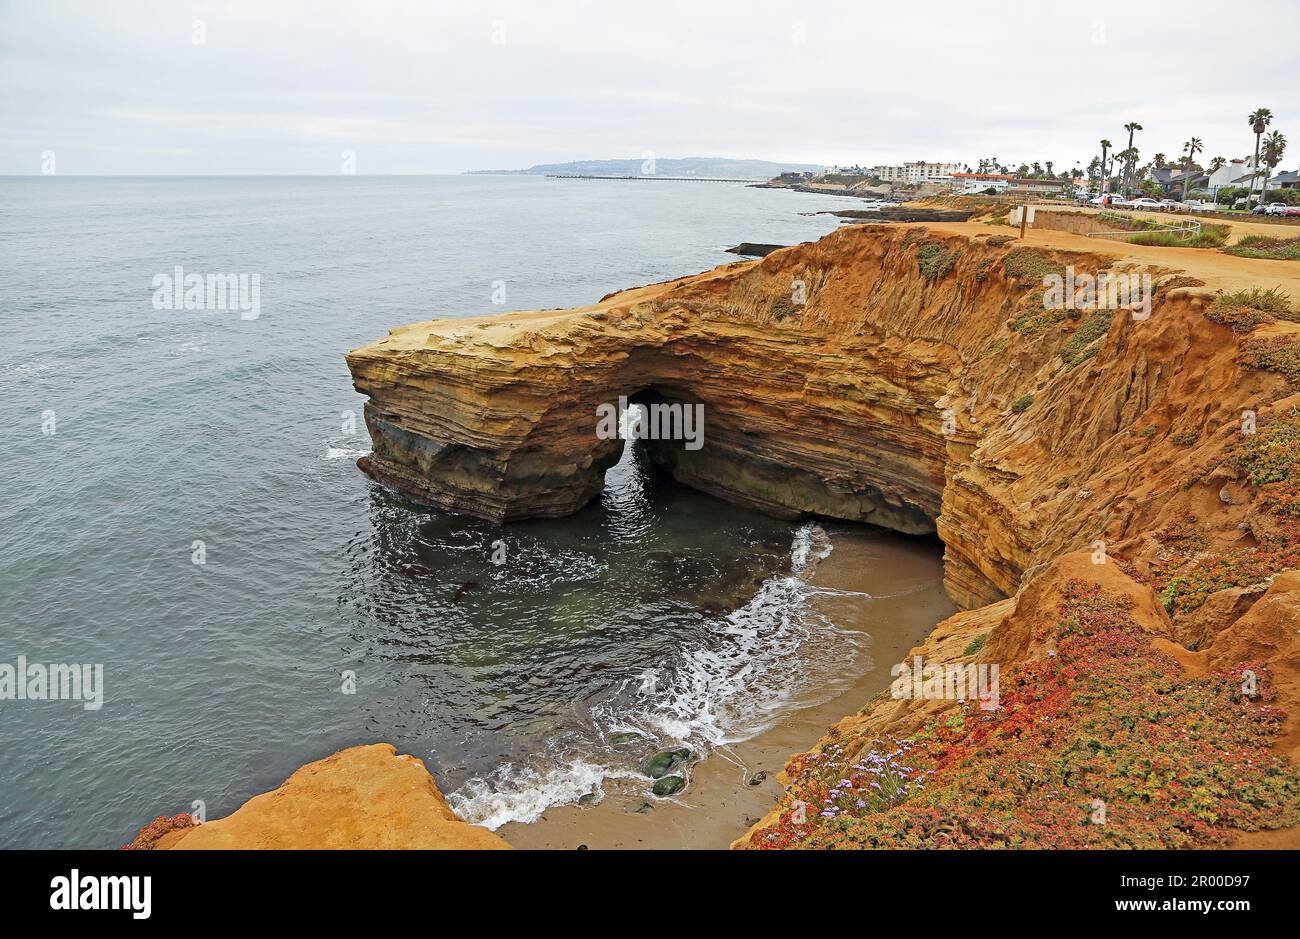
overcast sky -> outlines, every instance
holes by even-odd
[[[591,158],[714,156],[862,165],[920,159],[970,162],[992,155],[1007,163],[1054,160],[1058,170],[1089,161],[1103,136],[1124,147],[1123,122],[1137,120],[1147,129],[1136,138],[1144,160],[1161,151],[1174,158],[1192,134],[1206,141],[1202,158],[1242,156],[1254,147],[1245,116],[1259,105],[1273,109],[1274,125],[1293,141],[1282,168],[1300,164],[1300,4],[1289,2],[950,3],[939,0],[893,3],[742,0],[415,2],[107,0],[0,0],[0,174],[40,173],[43,152],[54,151],[59,174],[334,174],[351,150],[359,173],[444,173]]]

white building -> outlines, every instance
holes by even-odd
[[[952,177],[953,192],[957,194],[971,194],[982,193],[991,188],[1000,193],[1006,191],[1011,182],[1012,177],[1006,174],[953,172]]]
[[[903,163],[901,166],[888,166],[884,165],[872,167],[870,173],[885,182],[900,183],[911,185],[919,185],[926,182],[943,183],[950,183],[954,175],[962,169],[961,164],[951,163],[933,163],[922,161]]]
[[[1253,156],[1250,160],[1234,159],[1225,164],[1209,176],[1207,186],[1212,192],[1216,192],[1220,189],[1231,186],[1248,184],[1236,182],[1238,179],[1249,174],[1248,164],[1253,162]]]

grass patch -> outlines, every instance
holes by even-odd
[[[1006,235],[993,235],[988,238],[987,244],[991,247],[996,248],[1000,248],[1015,240],[1014,236]]]
[[[1098,217],[1104,223],[1117,230],[1130,230],[1138,233],[1125,240],[1131,244],[1173,247],[1218,248],[1224,245],[1230,232],[1229,226],[1202,222],[1198,233],[1190,237],[1186,231],[1169,231],[1170,223],[1146,218],[1106,213]]]
[[[1025,393],[1014,401],[1011,406],[1011,412],[1019,414],[1027,410],[1035,402],[1032,393]]]
[[[1130,244],[1169,247],[1218,248],[1224,245],[1227,235],[1227,228],[1205,226],[1200,233],[1187,238],[1185,234],[1163,231],[1142,232],[1125,240]]]
[[[1223,249],[1225,253],[1239,257],[1282,260],[1300,260],[1300,238],[1282,239],[1256,235],[1251,235],[1243,238],[1234,245]]]
[[[963,653],[963,656],[973,656],[980,652],[986,645],[989,635],[987,633],[981,635],[968,644]]]

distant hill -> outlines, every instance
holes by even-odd
[[[655,176],[698,176],[764,179],[773,177],[783,172],[820,172],[825,168],[814,164],[782,163],[768,161],[697,157],[676,159],[658,158],[655,162]],[[527,169],[507,170],[475,170],[469,174],[545,175],[550,174],[618,175],[641,176],[644,161],[639,159],[620,159],[616,160],[592,160],[550,164],[538,164]]]

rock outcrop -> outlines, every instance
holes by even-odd
[[[937,531],[946,546],[946,588],[960,607],[975,607],[1015,593],[1024,576],[1062,553],[1101,540],[1113,547],[1195,511],[1232,539],[1245,508],[1207,512],[1200,491],[1181,484],[1203,464],[1205,450],[1176,440],[1226,441],[1234,435],[1243,410],[1277,398],[1285,382],[1275,373],[1241,367],[1233,331],[1202,316],[1210,298],[1174,288],[1159,292],[1152,316],[1044,309],[1042,280],[1068,263],[1079,274],[1119,269],[1107,256],[1031,249],[910,227],[854,226],[824,239],[679,280],[617,293],[586,309],[419,322],[348,355],[356,387],[369,397],[365,413],[375,451],[359,463],[368,474],[418,500],[499,521],[570,514],[595,496],[624,444],[597,436],[597,406],[627,399],[705,405],[704,447],[652,442],[652,456],[684,484],[778,516],[816,515],[872,523],[911,533]]]
[[[129,847],[159,850],[368,849],[431,849],[490,850],[510,848],[501,838],[486,829],[463,822],[451,810],[420,759],[398,753],[388,743],[353,747],[298,769],[281,787],[251,799],[228,817],[195,825],[188,816],[161,818],[145,828]]]

